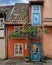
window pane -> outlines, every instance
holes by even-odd
[[[33,44],[32,49],[33,47],[33,54],[37,54],[38,52],[38,45]]]
[[[32,8],[33,12],[40,12],[40,6],[36,5],[33,5]]]
[[[22,54],[22,45],[19,45],[19,54]]]
[[[2,18],[0,18],[0,28],[4,28],[4,24],[2,23],[4,23],[4,19]]]
[[[18,45],[15,45],[15,54],[18,54]]]
[[[38,13],[33,13],[33,25],[41,25],[41,21],[40,14]]]
[[[32,8],[34,8],[34,10],[39,10],[39,6],[36,5]]]
[[[4,37],[4,30],[0,30],[0,37]]]

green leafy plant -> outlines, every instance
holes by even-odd
[[[25,56],[25,61],[28,62],[30,61],[30,56]]]
[[[26,34],[27,37],[28,35],[28,39],[29,38],[33,37],[31,38],[35,37],[36,39],[41,37],[39,36],[41,35],[38,35],[40,31],[41,30],[37,27],[35,27],[31,25],[29,25],[29,21],[27,22],[26,23],[24,26],[23,25],[21,29],[16,28],[14,33],[13,31],[10,35],[11,38],[24,38]],[[46,28],[42,30],[42,32],[47,33],[48,33],[47,29]],[[23,28],[23,33],[22,31]]]
[[[44,58],[43,56],[40,60],[41,62],[46,63],[46,61],[49,59],[46,55]]]
[[[44,33],[48,33],[48,31],[45,27],[43,30]]]
[[[16,28],[16,31],[11,33],[10,36],[10,38],[24,38],[24,34],[21,33],[20,29]]]
[[[33,27],[35,26],[30,25],[29,21],[25,23],[27,24],[24,26],[24,27],[25,32],[28,36],[37,35],[39,31],[38,27]]]

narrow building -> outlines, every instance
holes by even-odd
[[[52,58],[52,43],[51,45],[52,39],[52,14],[51,16],[52,12],[52,10],[51,3],[52,5],[52,0],[29,0],[29,3],[17,3],[11,7],[12,6],[7,6],[6,5],[7,9],[6,8],[4,9],[5,13],[4,14],[6,13],[5,28],[5,43],[3,43],[4,45],[5,50],[3,50],[5,54],[6,58],[12,58],[23,59],[28,56],[30,56],[30,59],[33,61],[40,61],[41,58],[46,56],[47,57]],[[26,26],[26,23],[29,22],[29,26],[28,27],[32,26],[33,27],[35,28],[33,29],[32,27],[31,32],[32,30],[32,29],[34,30],[36,28],[40,29],[40,31],[38,31],[37,36],[33,36],[33,35],[30,37],[29,37],[26,35],[24,33],[25,32],[23,28],[25,26],[26,28],[24,29],[26,30],[27,27]],[[13,38],[10,37],[11,34],[15,34]],[[25,37],[21,38],[21,36],[22,36],[25,35]],[[0,29],[1,33],[2,33],[4,29],[3,29],[1,31]],[[1,18],[3,20],[4,20],[2,16]],[[22,35],[21,32],[23,32],[23,33]],[[3,40],[3,38],[2,36],[4,35],[1,36]],[[44,31],[44,32],[41,31],[45,30]],[[5,19],[5,14],[4,17]],[[15,33],[17,32],[18,34]],[[14,38],[15,37],[17,38]]]

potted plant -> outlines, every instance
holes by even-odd
[[[41,62],[46,63],[48,59],[51,59],[49,57],[45,56],[46,57],[42,57],[40,60]]]
[[[34,39],[39,39],[40,37],[40,35],[38,35],[40,31],[40,29],[41,28],[30,25],[30,22],[26,22],[26,24],[24,26],[24,30],[27,30],[25,32],[29,39],[33,38]]]
[[[30,61],[30,57],[29,56],[25,56],[25,61],[28,62]]]

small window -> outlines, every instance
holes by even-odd
[[[33,54],[37,54],[38,52],[38,45],[33,44],[32,46],[33,50]]]
[[[34,32],[35,37],[36,36],[40,36],[40,32],[39,27],[36,31],[37,32]]]
[[[14,28],[14,32],[16,32],[17,27],[15,25]]]
[[[34,9],[35,10],[39,10],[39,6],[36,6],[35,4]]]
[[[0,18],[0,28],[4,28],[4,19],[2,18]]]
[[[22,31],[22,26],[17,27],[19,26],[14,26],[14,32]]]
[[[40,6],[38,5],[33,5],[32,8],[33,12],[40,12]]]
[[[0,30],[0,37],[4,37],[4,30]]]

